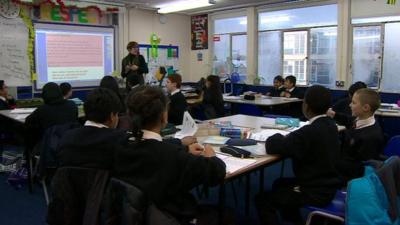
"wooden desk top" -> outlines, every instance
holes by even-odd
[[[287,104],[295,102],[300,102],[304,101],[302,99],[294,98],[275,97],[267,98],[265,97],[257,98],[254,100],[246,100],[239,96],[224,96],[224,101],[227,102],[239,104],[249,104],[261,106],[271,106],[278,105]]]

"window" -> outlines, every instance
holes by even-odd
[[[264,84],[272,84],[274,76],[281,74],[285,76],[290,75],[297,76],[297,84],[319,84],[334,88],[336,79],[337,21],[337,4],[318,6],[259,13],[259,26],[258,73],[262,78]],[[321,15],[316,18],[316,14]]]
[[[379,81],[381,74],[381,60],[382,56],[381,37],[381,26],[365,26],[361,27],[353,27],[353,62],[352,67],[353,83],[357,81],[362,81],[366,83],[369,87],[375,88],[379,88]]]
[[[305,73],[306,75],[307,53],[307,31],[295,31],[293,32],[284,32],[284,56],[283,54],[284,65],[287,65],[287,67],[284,71],[284,76],[294,75],[297,79],[297,84],[306,84]]]
[[[267,81],[273,81],[274,76],[282,74],[282,68],[288,68],[283,65],[282,58],[282,32],[278,31],[271,31],[269,32],[260,32],[258,40],[259,40],[258,65],[259,75],[262,77],[261,82],[264,83],[270,83]],[[285,73],[287,74],[289,73],[285,69]]]
[[[385,50],[383,61],[383,72],[381,90],[385,91],[394,92],[399,92],[400,88],[400,84],[399,80],[400,74],[400,42],[398,41],[400,36],[400,23],[389,23],[385,25],[385,35],[384,52]]]
[[[310,29],[311,42],[309,58],[310,60],[310,71],[309,84],[317,84],[324,85],[330,87],[334,87],[335,82],[336,78],[336,60],[337,56],[336,54],[337,46],[336,48],[337,38],[337,27],[326,27],[324,28],[316,28]]]
[[[220,76],[222,78],[226,78],[231,74],[235,72],[239,74],[241,80],[246,80],[247,72],[247,34],[246,36],[247,28],[247,17],[243,16],[244,17],[239,17],[222,19],[218,19],[214,20],[214,32],[213,41],[214,45],[213,68],[213,73]]]

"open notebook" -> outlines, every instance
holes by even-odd
[[[225,163],[226,167],[226,172],[229,173],[233,173],[239,170],[249,166],[255,163],[257,161],[254,159],[242,159],[231,156],[217,152],[216,155],[219,158]]]

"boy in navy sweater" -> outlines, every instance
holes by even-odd
[[[348,128],[344,133],[342,139],[342,150],[340,159],[337,164],[337,169],[346,181],[363,176],[364,170],[363,161],[374,159],[379,160],[384,147],[384,138],[381,127],[375,119],[374,116],[375,111],[380,107],[380,96],[376,91],[365,88],[356,91],[352,98],[352,101],[350,105],[353,117],[343,116],[339,114],[333,114],[328,112],[329,115]]]
[[[292,132],[286,136],[277,133],[266,140],[266,152],[269,154],[277,154],[283,157],[291,157],[293,164],[294,178],[282,178],[275,181],[272,190],[261,194],[256,197],[256,204],[260,218],[260,223],[266,225],[281,224],[276,213],[280,212],[282,219],[292,222],[299,225],[302,221],[299,211],[299,208],[305,205],[324,206],[330,203],[341,183],[340,178],[335,168],[335,163],[339,155],[340,147],[337,127],[334,121],[325,115],[326,110],[329,109],[331,96],[329,90],[324,87],[316,85],[309,88],[306,92],[302,108],[304,116],[309,120],[309,124],[304,126],[297,130]]]

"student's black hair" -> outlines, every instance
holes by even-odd
[[[329,108],[331,104],[331,95],[330,90],[322,86],[318,85],[315,85],[308,88],[305,93],[304,101],[312,112],[317,115],[325,114],[326,112]]]
[[[59,104],[65,101],[64,97],[58,84],[57,84],[53,82],[47,82],[43,87],[42,91],[41,96],[44,101],[45,104],[48,105],[52,105]]]
[[[101,79],[100,83],[100,87],[103,88],[105,88],[110,90],[115,93],[119,98],[120,96],[119,87],[117,82],[115,78],[111,76],[105,76]]]
[[[84,109],[85,115],[87,120],[93,121],[99,123],[103,123],[107,121],[110,117],[111,113],[118,113],[121,108],[121,104],[119,99],[117,95],[112,91],[105,88],[96,88],[88,94],[87,98],[84,104]]]
[[[364,82],[360,81],[358,81],[356,82],[349,87],[348,92],[349,96],[353,96],[356,91],[360,89],[367,88],[367,86]]]
[[[0,89],[4,89],[3,88],[5,84],[4,80],[0,80]]]
[[[210,91],[218,93],[222,93],[221,90],[220,84],[220,80],[219,76],[213,75],[209,75],[206,80],[210,83],[210,86],[208,88]]]
[[[284,83],[285,80],[284,79],[281,75],[278,75],[274,77],[274,82],[275,80],[281,82],[279,83]]]
[[[288,75],[290,76],[285,77],[285,81],[286,80],[290,81],[293,85],[294,86],[296,86],[296,77],[292,75]]]
[[[72,88],[72,87],[69,83],[65,82],[64,82],[59,85],[59,86],[64,97]]]
[[[143,86],[138,88],[134,91],[129,94],[126,102],[129,116],[132,122],[132,133],[136,141],[140,141],[142,139],[143,135],[142,129],[149,129],[158,123],[161,119],[162,113],[168,110],[169,99],[164,93],[161,88],[153,86]]]

